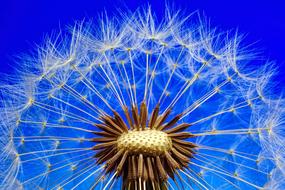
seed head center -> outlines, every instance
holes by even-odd
[[[117,142],[118,150],[123,150],[127,151],[131,154],[141,154],[151,156],[157,156],[162,154],[166,151],[170,150],[172,146],[172,142],[171,140],[165,132],[156,130],[149,129],[147,130],[140,131],[134,130],[129,130],[128,133],[124,133],[118,138]]]

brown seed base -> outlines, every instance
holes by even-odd
[[[156,106],[148,119],[146,104],[143,102],[140,107],[140,114],[137,106],[132,106],[131,111],[125,108],[124,111],[128,124],[126,124],[120,115],[114,111],[114,116],[105,115],[101,117],[104,122],[101,124],[94,124],[103,131],[93,133],[101,137],[92,139],[98,143],[92,148],[96,152],[95,156],[97,164],[105,164],[105,173],[116,173],[116,177],[122,177],[123,181],[122,189],[167,189],[166,181],[169,177],[174,179],[176,172],[184,167],[188,167],[190,159],[194,157],[196,145],[185,140],[193,136],[190,132],[182,132],[190,126],[188,123],[176,124],[179,119],[181,118],[182,114],[177,115],[168,122],[165,122],[171,111],[170,109],[159,115],[159,105]]]

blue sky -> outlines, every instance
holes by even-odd
[[[28,0],[24,1],[16,0],[1,0],[0,5],[0,72],[10,72],[12,68],[8,66],[13,64],[13,58],[21,53],[29,52],[30,50],[35,48],[35,44],[40,44],[43,40],[44,36],[49,34],[53,31],[71,24],[76,20],[81,20],[85,18],[95,18],[105,10],[110,14],[114,13],[119,9],[128,9],[133,10],[142,5],[147,5],[146,1],[140,0],[133,1],[111,0],[82,0],[75,2],[64,0]],[[285,81],[285,47],[285,3],[281,1],[274,1],[240,0],[235,0],[231,1],[227,0],[193,0],[183,1],[179,0],[172,3],[175,7],[180,8],[186,12],[189,13],[195,10],[199,10],[205,14],[211,21],[212,25],[218,27],[223,30],[233,29],[238,28],[241,33],[247,34],[246,42],[250,43],[257,42],[254,47],[260,50],[264,51],[264,56],[271,60],[276,61],[280,68],[280,75],[283,81]],[[163,14],[165,6],[163,1],[147,1],[152,7],[159,17]]]
[[[101,12],[105,11],[110,15],[115,14],[120,10],[124,10],[129,9],[133,11],[140,6],[146,6],[150,4],[154,12],[160,17],[163,15],[165,6],[164,0],[155,0],[151,1],[141,0],[126,1],[120,0],[80,0],[75,2],[64,0],[0,0],[0,81],[2,77],[1,73],[11,73],[13,70],[13,63],[16,56],[24,53],[28,53],[35,49],[37,44],[42,44],[45,36],[64,28],[68,25],[73,25],[74,21],[81,20],[96,19]],[[171,3],[178,9],[182,9],[185,13],[190,13],[197,10],[206,15],[211,21],[211,25],[217,27],[222,30],[238,29],[240,33],[246,34],[245,43],[250,44],[255,43],[253,47],[258,50],[264,52],[263,55],[266,59],[275,61],[279,67],[279,73],[274,79],[283,84],[278,86],[275,90],[284,89],[285,75],[285,4],[277,1],[247,0],[190,0],[186,1],[178,0]],[[222,146],[227,145],[222,143],[236,140],[231,137],[215,140],[210,139],[208,143],[214,146],[218,144]],[[227,118],[219,123],[223,124],[230,121],[236,126],[235,120],[229,120]],[[240,144],[239,147],[244,148],[251,144]],[[209,110],[203,109],[211,112],[213,103],[210,103]],[[254,176],[255,179],[260,180],[259,175]],[[200,93],[193,93],[196,97]],[[177,107],[177,110],[181,111],[181,107]],[[255,151],[251,146],[250,151]],[[31,129],[27,134],[33,132]],[[26,169],[30,169],[28,164]],[[221,183],[219,180],[214,182]],[[67,95],[63,98],[69,98]],[[245,111],[245,115],[249,114]],[[232,115],[228,117],[232,119]],[[181,104],[182,107],[186,105]],[[243,120],[244,123],[248,122]],[[225,124],[220,126],[226,126]],[[240,119],[240,117],[235,118]]]

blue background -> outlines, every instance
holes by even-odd
[[[140,0],[133,1],[111,0],[82,0],[78,1],[48,0],[28,0],[24,1],[16,0],[2,0],[0,3],[0,72],[10,73],[12,69],[15,56],[30,51],[43,42],[44,36],[50,34],[55,30],[66,27],[66,25],[72,25],[75,20],[89,19],[91,18],[96,19],[100,13],[106,10],[110,16],[115,13],[120,9],[126,10],[127,8],[133,10],[142,5],[147,5],[146,1]],[[198,10],[205,14],[211,21],[212,26],[216,26],[223,30],[234,29],[238,28],[241,33],[247,34],[245,41],[249,43],[258,42],[253,47],[263,51],[264,56],[271,60],[276,61],[280,72],[276,79],[283,83],[285,79],[285,3],[278,1],[236,0],[189,0],[187,1],[176,1],[172,3],[176,8],[180,8],[187,13]],[[153,1],[148,1],[159,17],[163,16],[165,6],[164,1],[155,0]]]

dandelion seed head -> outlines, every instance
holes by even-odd
[[[285,185],[283,179],[285,174],[284,159],[284,102],[280,88],[271,79],[277,69],[273,62],[260,63],[259,55],[243,43],[243,36],[234,31],[222,32],[208,25],[198,12],[186,15],[167,8],[164,19],[158,19],[150,8],[110,18],[105,13],[95,23],[77,22],[66,34],[61,33],[46,39],[44,44],[31,56],[21,57],[14,76],[6,76],[1,85],[0,145],[1,149],[0,158],[0,189],[129,189],[284,189]]]

